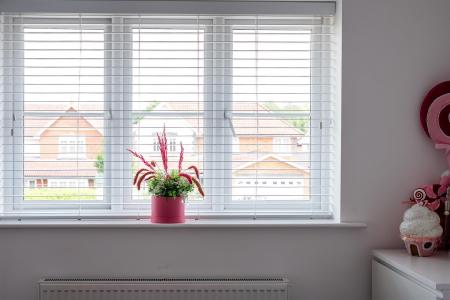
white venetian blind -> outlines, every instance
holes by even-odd
[[[187,200],[188,214],[198,218],[220,215],[238,215],[254,217],[281,215],[313,217],[329,217],[333,211],[337,145],[335,87],[333,14],[311,15],[172,15],[4,14],[2,28],[2,110],[3,116],[2,211],[5,216],[124,216],[143,217],[149,214],[150,194],[144,189],[138,192],[132,185],[133,174],[140,164],[125,149],[131,148],[142,153],[149,160],[161,161],[156,136],[165,126],[168,138],[169,166],[176,169],[181,143],[184,147],[185,167],[195,165],[199,167],[206,195],[204,199],[194,192]]]

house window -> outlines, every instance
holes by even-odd
[[[174,152],[178,151],[177,142],[176,138],[168,138],[168,151],[170,152]],[[159,152],[160,150],[159,144],[157,138],[154,138],[153,141],[153,152]]]
[[[81,179],[75,178],[73,179],[49,179],[49,187],[56,188],[76,188],[80,187],[83,188],[87,188],[88,186],[88,179]]]
[[[86,158],[86,148],[85,137],[69,137],[65,136],[59,138],[59,158],[64,159],[82,159]]]
[[[291,138],[287,137],[276,137],[274,138],[273,139],[273,146],[274,152],[283,153],[288,153],[290,152],[292,148],[291,143]]]
[[[4,40],[2,49],[13,49],[14,55],[5,50],[3,56],[15,70],[5,83],[16,95],[15,101],[6,101],[15,115],[4,115],[14,134],[3,144],[11,146],[11,160],[19,172],[3,172],[13,189],[4,188],[16,205],[4,206],[31,209],[49,206],[49,213],[82,215],[92,213],[108,215],[111,211],[128,216],[148,214],[148,194],[145,189],[138,191],[132,186],[133,173],[140,165],[127,151],[127,147],[139,150],[150,160],[160,161],[159,147],[155,136],[165,127],[168,134],[169,166],[176,169],[181,142],[184,148],[185,166],[199,165],[206,194],[204,200],[194,193],[186,199],[187,209],[199,215],[290,215],[331,217],[335,174],[339,174],[333,163],[337,133],[331,121],[336,117],[334,90],[334,17],[325,1],[326,9],[322,15],[316,10],[296,16],[252,15],[135,15],[8,15],[3,19],[18,26],[4,26],[4,30],[13,40]],[[39,195],[24,188],[24,179],[36,177],[51,179],[35,188],[44,187]],[[30,145],[39,141],[40,157],[26,153],[37,151]],[[51,194],[51,190],[64,189],[68,194]],[[302,140],[305,147],[295,147],[296,140]]]
[[[159,144],[157,139],[155,137],[153,140],[153,152],[159,152],[160,150]]]
[[[169,138],[168,145],[168,149],[170,152],[174,152],[178,150],[177,147],[177,142],[175,138]]]

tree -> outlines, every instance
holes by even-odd
[[[273,102],[269,102],[264,105],[267,109],[272,111],[275,112],[291,112],[304,111],[308,111],[308,109],[307,105],[302,106],[302,105],[289,104],[285,106],[281,107],[280,106],[279,104]],[[306,118],[303,118],[293,119],[289,117],[284,117],[286,118],[282,118],[285,120],[294,127],[298,129],[304,134],[307,134],[309,129],[310,124],[310,120]]]
[[[145,111],[150,112],[154,110],[159,104],[161,102],[157,101],[152,101],[146,106]],[[144,115],[138,115],[134,117],[133,118],[133,125],[137,125],[144,117]]]
[[[104,172],[104,156],[102,151],[101,153],[97,154],[95,164],[96,169],[99,174],[103,174]]]

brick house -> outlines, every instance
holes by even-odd
[[[309,177],[309,153],[306,145],[307,139],[299,129],[294,127],[288,122],[276,117],[266,116],[260,121],[253,118],[234,117],[232,121],[234,129],[232,152],[232,163],[233,171],[232,178],[233,194],[237,194],[236,200],[251,200],[257,186],[264,191],[265,197],[259,197],[259,199],[267,200],[280,199],[280,190],[273,187],[288,187],[282,190],[286,200],[298,199],[298,195],[308,195],[310,186]],[[156,135],[149,137],[148,131],[155,131],[165,123],[168,137],[169,151],[169,159],[175,162],[178,158],[179,143],[183,142],[186,154],[185,159],[203,168],[203,119],[185,117],[159,119],[143,117],[134,129],[134,136],[145,136],[145,139],[151,138],[154,140],[135,143],[142,145],[138,150],[155,159],[159,158]],[[180,111],[200,112],[204,109],[201,103],[188,102],[165,102],[155,107],[152,112]],[[259,104],[242,102],[234,102],[234,111],[241,112],[258,111],[262,113],[269,112],[266,108]],[[257,122],[264,122],[264,125],[257,126]],[[257,176],[262,180],[254,180]]]
[[[306,146],[301,143],[305,138],[300,130],[294,127],[286,121],[275,117],[264,117],[264,124],[256,131],[258,121],[254,118],[241,118],[237,117],[232,120],[234,129],[232,152],[233,180],[233,193],[240,195],[237,200],[251,200],[256,188],[262,189],[267,196],[263,199],[271,200],[271,191],[274,198],[280,199],[280,190],[273,187],[290,187],[284,190],[286,198],[309,194],[309,177],[308,152]],[[95,181],[99,174],[95,165],[96,156],[102,152],[103,120],[77,115],[74,106],[63,108],[52,105],[51,109],[66,112],[50,120],[46,118],[30,118],[25,121],[25,161],[24,166],[25,186],[30,188],[51,187],[95,187]],[[171,161],[177,161],[180,141],[184,143],[186,163],[192,162],[203,169],[203,120],[195,118],[159,118],[144,116],[136,120],[133,127],[135,148],[151,159],[160,160],[156,136],[156,132],[161,130],[162,124],[166,125],[169,142],[169,156]],[[200,111],[204,108],[194,103],[178,102],[165,102],[153,108],[153,113],[172,111]],[[267,111],[263,106],[256,107],[257,104],[236,102],[234,109],[238,111]],[[83,107],[83,111],[90,108]],[[98,111],[98,107],[91,108]]]
[[[81,116],[71,116],[70,113],[77,113],[72,105],[63,110],[65,114],[52,119],[44,118],[26,118],[24,135],[25,153],[24,171],[25,181],[25,187],[94,187],[97,170],[94,164],[97,154],[102,152],[101,141],[103,137],[103,129],[102,122],[93,118],[85,118]],[[62,108],[52,105],[53,110],[59,110]]]

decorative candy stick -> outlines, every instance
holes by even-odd
[[[445,219],[444,226],[443,243],[443,247],[445,250],[449,250],[450,248],[450,199],[450,187],[447,188],[447,193],[445,203],[444,213]]]
[[[425,200],[426,196],[426,193],[424,189],[423,188],[419,188],[415,190],[414,189],[413,195],[413,199],[417,202],[419,202]]]

